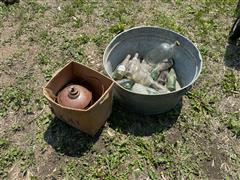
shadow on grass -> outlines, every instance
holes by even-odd
[[[237,17],[235,21],[233,24],[231,29],[229,33],[228,42],[230,44],[227,44],[224,57],[224,62],[226,66],[237,70],[240,70],[240,39],[239,41],[240,35],[240,0],[237,3],[237,5],[235,11],[238,18]]]
[[[44,134],[44,138],[46,142],[52,146],[56,151],[57,152],[70,156],[75,157],[80,157],[85,152],[89,150],[98,139],[100,134],[101,134],[101,129],[96,136],[92,137],[84,133],[77,129],[70,126],[64,122],[55,117],[56,118],[52,119],[50,124],[47,130]]]
[[[224,57],[224,62],[226,66],[237,70],[239,71],[240,69],[240,46],[237,46],[232,44],[228,44],[226,47],[226,49]]]
[[[149,136],[153,134],[153,133],[162,132],[172,127],[172,125],[176,122],[181,111],[182,105],[182,101],[172,110],[166,113],[161,114],[157,115],[141,115],[131,112],[129,112],[118,103],[114,102],[113,110],[111,115],[108,120],[110,127],[118,131],[126,134],[130,133],[136,136]],[[56,152],[61,153],[65,155],[75,157],[79,157],[83,155],[83,153],[87,151],[97,142],[102,131],[102,129],[93,137],[86,134],[77,129],[70,126],[56,117],[52,119],[48,128],[44,134],[44,140],[54,148]]]
[[[114,102],[113,110],[111,115],[108,121],[110,124],[109,126],[114,129],[122,133],[127,134],[132,134],[136,136],[149,136],[155,133],[163,132],[163,131],[167,130],[173,126],[173,125],[177,120],[181,112],[182,104],[182,99],[177,106],[175,108],[168,112],[162,114],[156,115],[141,115],[131,112],[126,111],[126,109],[121,106],[118,102]]]

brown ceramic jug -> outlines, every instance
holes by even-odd
[[[92,99],[92,92],[91,92],[86,88],[80,85],[75,85],[71,84],[73,85],[69,85],[63,89],[63,90],[59,92],[57,98],[57,102],[61,105],[73,108],[79,109],[83,109],[87,107],[90,103]]]

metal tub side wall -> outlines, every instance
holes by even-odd
[[[115,83],[114,92],[115,90],[115,95],[122,104],[135,111],[146,114],[153,114],[166,112],[176,106],[176,105],[198,77],[201,71],[202,67],[202,59],[200,54],[198,50],[191,41],[179,34],[169,30],[164,29],[157,27],[137,27],[121,33],[114,38],[109,44],[104,53],[103,62],[105,70],[110,78],[112,73],[115,68],[127,54],[131,54],[132,56],[137,52],[139,53],[141,58],[150,50],[158,45],[163,42],[173,43],[177,40],[181,43],[180,47],[176,51],[174,59],[176,60],[174,66],[182,88],[180,90],[169,93],[168,94],[154,95],[153,96],[137,94],[127,90]]]

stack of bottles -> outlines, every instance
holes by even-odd
[[[113,72],[112,76],[116,82],[124,88],[132,91],[135,93],[151,95],[157,95],[177,90],[181,88],[178,82],[177,77],[175,71],[173,67],[174,65],[174,61],[173,57],[176,49],[180,44],[177,40],[174,44],[163,43],[161,44],[147,53],[143,59],[140,59],[138,53],[135,53],[134,57],[131,58],[131,56],[129,53],[123,60],[116,68]]]

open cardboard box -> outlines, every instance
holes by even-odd
[[[79,129],[84,132],[92,136],[94,136],[98,131],[105,123],[107,119],[110,115],[112,110],[113,88],[114,83],[111,79],[92,69],[79,63],[72,61],[65,66],[56,73],[50,80],[43,89],[43,93],[49,102],[55,115],[60,119],[72,126]],[[83,83],[87,83],[93,93],[94,103],[86,109],[76,109],[63,106],[57,103],[56,100],[57,93],[65,87],[65,86],[73,81]]]

